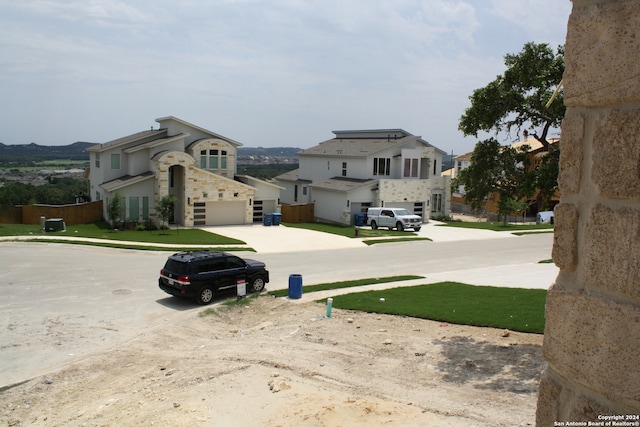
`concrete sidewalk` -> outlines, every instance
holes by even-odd
[[[480,286],[486,286],[533,289],[547,289],[555,282],[559,269],[553,263],[537,264],[523,264],[482,268],[476,269],[460,270],[431,274],[422,279],[411,280],[339,289],[315,292],[304,292],[304,284],[302,297],[298,299],[289,299],[292,303],[313,301],[350,293],[376,290],[376,291],[393,288],[437,283],[448,281]]]

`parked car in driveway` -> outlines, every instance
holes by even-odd
[[[412,214],[406,209],[402,208],[396,208],[392,207],[386,208],[368,208],[367,213],[366,224],[370,226],[374,230],[380,227],[388,227],[391,231],[394,227],[399,231],[403,231],[407,228],[413,228],[415,232],[418,232],[421,228],[423,220],[420,216]]]
[[[247,292],[261,292],[269,281],[269,272],[263,262],[243,258],[224,252],[204,250],[178,253],[169,256],[160,273],[159,282],[160,289],[172,295],[181,297],[192,298],[201,304],[207,304],[211,302],[216,294],[222,291],[236,289],[239,284],[246,284]]]

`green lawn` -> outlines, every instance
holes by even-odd
[[[355,227],[335,224],[313,223],[281,223],[288,227],[306,229],[339,235],[352,238],[364,238],[377,237],[396,236],[401,237],[416,236],[416,234],[412,232],[402,231],[390,231],[387,229],[383,229],[373,230],[368,227],[359,229],[358,236],[355,235]]]
[[[395,276],[380,278],[369,278],[349,281],[335,282],[304,286],[304,292],[314,292],[327,290],[338,289],[361,286],[409,280],[421,279],[425,277],[419,276],[407,275],[409,276]],[[288,289],[284,289],[282,290],[270,291],[269,294],[278,297],[288,296]]]
[[[547,291],[538,289],[528,289],[476,286],[453,282],[442,282],[435,284],[394,288],[385,290],[354,293],[333,297],[333,307],[337,308],[421,318],[451,323],[487,327],[542,334],[544,330],[545,320],[544,316]],[[382,303],[381,298],[386,299]]]
[[[548,230],[553,231],[554,225],[550,224],[513,224],[509,223],[505,224],[501,222],[476,222],[456,221],[452,221],[437,225],[442,226],[463,228],[482,229],[494,231],[527,231]]]
[[[357,237],[355,234],[355,227],[335,224],[311,223],[282,223],[288,227],[301,228],[340,235],[352,238],[368,238],[385,237],[373,243],[391,242],[402,240],[410,240],[414,235],[414,240],[420,240],[415,232],[405,231],[390,231],[387,229],[381,229],[373,230],[369,227],[360,227]],[[547,224],[506,224],[499,222],[494,223],[484,222],[468,222],[452,221],[436,225],[463,228],[482,229],[494,231],[498,231],[515,232],[520,231],[522,235],[528,232],[533,232],[537,233],[546,231],[553,232],[553,225]],[[387,239],[390,237],[398,237],[398,239]]]
[[[67,226],[67,230],[63,232],[40,232],[40,225],[10,224],[0,224],[0,236],[32,236],[37,237],[41,236],[54,237],[60,236],[92,238],[110,240],[186,245],[238,245],[245,244],[245,242],[198,229],[188,228],[173,228],[166,230],[143,231],[129,230],[110,231],[107,222],[96,222],[96,223]]]

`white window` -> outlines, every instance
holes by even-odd
[[[208,169],[227,169],[227,150],[210,149],[208,152]],[[206,156],[207,152],[206,151],[201,151],[201,168],[207,168],[207,160]]]
[[[222,169],[226,169],[227,167],[227,151],[225,150],[221,150],[220,157],[220,168]]]
[[[211,150],[209,150],[209,169],[218,169],[218,156],[219,150],[215,149]]]
[[[120,168],[120,155],[119,153],[117,154],[111,154],[111,169],[114,170],[119,170]]]

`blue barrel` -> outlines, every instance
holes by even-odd
[[[273,221],[273,215],[271,214],[265,214],[263,218],[263,222],[264,226],[271,226]]]
[[[289,277],[288,294],[289,299],[300,299],[302,296],[302,275],[298,274],[291,274]]]
[[[275,226],[279,226],[281,222],[281,213],[274,212],[272,215],[273,219],[273,225]]]
[[[354,223],[355,226],[364,226],[365,224],[366,215],[361,213],[357,214],[355,214]]]

